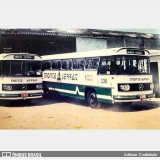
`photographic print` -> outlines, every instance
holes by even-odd
[[[158,1],[154,1],[101,0],[35,0],[1,0],[0,21],[0,145],[0,157],[80,157],[104,157],[110,159],[110,157],[150,157],[154,158],[159,156],[160,132],[159,74],[159,58],[160,52],[159,5]]]
[[[160,119],[159,99],[160,95],[159,87],[160,63],[160,50],[159,29],[107,29],[76,28],[72,29],[44,28],[39,29],[25,28],[19,28],[3,29],[0,30],[0,119],[0,129],[50,129],[54,130],[59,129],[75,130],[98,129],[117,129],[121,130],[126,129],[160,129],[159,121]]]

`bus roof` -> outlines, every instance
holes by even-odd
[[[160,50],[148,50],[150,54],[151,58],[153,56],[160,56]]]
[[[139,55],[137,54],[136,53],[136,51],[140,55],[145,56],[147,55],[148,57],[149,53],[148,50],[139,50],[141,49],[135,48],[111,48],[109,49],[95,50],[91,51],[77,52],[68,53],[64,53],[49,55],[41,56],[43,60],[56,59],[62,59],[75,58],[92,57],[104,56],[115,55],[127,55],[125,54],[134,55]],[[145,55],[143,53],[142,55],[142,51],[146,52],[145,53]],[[130,51],[130,53],[127,52]]]

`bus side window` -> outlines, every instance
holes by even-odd
[[[96,59],[92,59],[92,64],[91,68],[93,69],[97,69],[99,66],[99,59],[97,57]]]
[[[60,70],[61,68],[61,61],[59,60],[53,60],[52,63],[52,69],[55,70]]]
[[[81,70],[84,70],[84,59],[80,59],[80,64],[79,62],[80,65],[79,66]]]
[[[86,63],[85,68],[88,69],[97,69],[99,66],[99,58],[94,58],[92,59],[88,58],[90,59],[86,59]]]
[[[57,69],[60,70],[61,70],[61,61],[57,61]]]
[[[63,61],[62,62],[62,69],[65,70],[67,69],[67,64],[65,60]]]
[[[84,59],[74,59],[73,62],[73,69],[76,70],[84,70]]]
[[[77,60],[73,60],[73,69],[77,69],[78,68],[77,65]]]
[[[85,68],[88,69],[89,69],[89,65],[90,67],[89,63],[90,63],[89,59],[86,59],[86,61]]]
[[[62,60],[62,69],[67,70],[71,70],[72,66],[71,65],[71,60],[69,59],[65,59],[67,60]]]
[[[105,58],[105,57],[101,59],[100,65],[98,69],[98,74],[107,74],[107,75],[111,74],[111,60],[109,58]]]
[[[70,59],[69,64],[69,69],[72,70],[73,69],[72,65],[72,61]]]
[[[56,69],[56,61],[53,60],[52,63],[52,69]]]
[[[85,68],[88,69],[92,69],[93,65],[92,63],[93,59],[86,59],[86,63]]]
[[[45,70],[51,70],[52,69],[51,62],[52,61],[44,61],[43,64],[43,68],[42,66],[43,70],[42,68],[43,72]]]

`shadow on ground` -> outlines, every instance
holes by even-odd
[[[153,104],[149,103],[147,104],[142,102],[136,103],[133,102],[133,103],[129,105],[121,104],[115,104],[111,105],[103,104],[102,108],[106,110],[112,111],[115,112],[137,112],[149,110],[155,109],[159,107],[160,105],[160,104],[156,103],[151,103]]]
[[[86,101],[69,97],[61,96],[53,96],[48,98],[34,99],[30,102],[19,100],[15,101],[5,100],[5,101],[0,100],[0,107],[34,107],[47,105],[61,103],[65,103],[78,105],[82,107],[89,107]],[[102,103],[98,109],[102,109],[106,111],[119,112],[137,112],[141,111],[154,109],[160,107],[160,103],[155,102],[150,103],[146,102],[140,102],[136,103],[132,103],[131,105],[119,104],[106,104]]]
[[[160,107],[160,103],[154,102],[156,103],[152,102],[153,103],[149,102],[148,103],[146,102],[133,102],[133,103],[129,105],[123,104],[107,104],[103,103],[97,108],[99,109],[103,109],[107,111],[120,112],[137,112],[141,111],[154,109]],[[89,107],[87,103],[83,100],[67,97],[60,96],[58,101],[61,101],[63,98],[63,102],[67,103],[74,104],[86,107]]]
[[[34,99],[30,102],[23,100],[0,100],[0,107],[34,107],[47,105],[61,103],[63,102],[63,100],[57,99],[53,99],[49,98],[51,99],[39,98],[41,99]]]

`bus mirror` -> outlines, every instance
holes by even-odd
[[[98,74],[106,74],[107,71],[110,71],[110,67],[107,65],[103,66],[99,66],[98,70]]]

